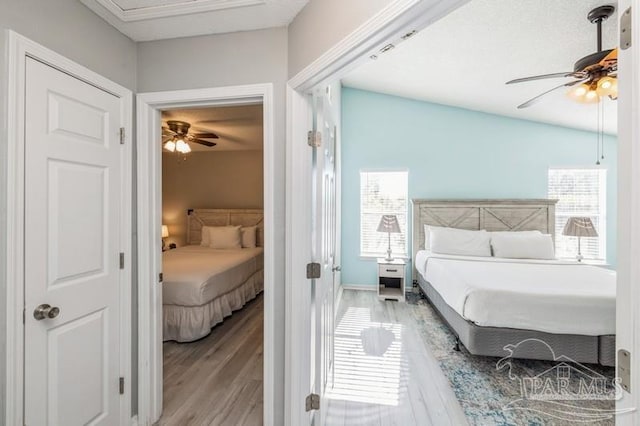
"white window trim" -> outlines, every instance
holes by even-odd
[[[605,172],[603,179],[600,180],[599,184],[600,186],[599,193],[601,212],[599,216],[602,225],[598,231],[598,237],[599,251],[601,257],[593,259],[585,259],[586,261],[608,263],[607,246],[607,230],[608,224],[607,217],[607,192],[608,168],[603,165],[586,165],[582,166],[578,165],[571,165],[569,166],[549,166],[547,174],[547,196],[549,196],[549,181],[548,172],[552,170],[601,170]],[[574,259],[572,258],[560,258],[563,259]],[[558,214],[556,210],[556,218]]]
[[[358,175],[360,180],[362,173],[380,173],[403,172],[407,173],[406,204],[406,209],[405,214],[407,219],[406,224],[406,229],[404,230],[405,236],[404,253],[398,254],[393,254],[394,259],[395,258],[406,260],[410,260],[409,245],[409,228],[411,225],[410,221],[409,208],[409,168],[361,168]],[[374,260],[386,256],[386,251],[381,253],[363,253],[361,249],[362,241],[361,229],[362,213],[362,200],[359,198],[359,233],[360,231],[359,240],[360,251],[359,258],[365,260]],[[359,197],[361,196],[361,180],[358,181]]]

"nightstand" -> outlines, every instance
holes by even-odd
[[[385,300],[390,300],[405,301],[405,275],[406,261],[401,259],[396,259],[389,261],[381,258],[377,260],[378,272],[378,298]]]

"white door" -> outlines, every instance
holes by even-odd
[[[640,214],[640,113],[638,109],[640,102],[640,6],[635,0],[619,0],[617,13],[621,28],[625,22],[633,21],[633,30],[627,28],[626,33],[633,37],[630,46],[620,45],[618,55],[619,84],[618,109],[618,202],[617,245],[618,249],[617,266],[616,343],[616,349],[630,352],[630,371],[631,381],[629,391],[623,390],[620,398],[616,403],[617,410],[616,425],[640,425],[640,317],[640,261],[640,225],[638,221]]]
[[[120,369],[120,263],[119,256],[121,221],[121,158],[123,150],[118,137],[121,124],[120,98],[28,57],[26,65],[25,144],[25,383],[25,424],[30,426],[115,425],[120,423],[119,373]]]
[[[312,318],[311,375],[312,393],[319,395],[321,403],[320,410],[313,413],[312,424],[323,425],[326,406],[325,390],[330,381],[333,361],[333,340],[335,303],[334,290],[334,275],[336,271],[336,213],[336,128],[331,106],[330,91],[327,87],[315,90],[313,98],[313,110],[314,132],[320,135],[320,146],[313,149],[312,174],[313,213],[312,244],[312,256],[315,262],[320,264],[320,278],[312,282]]]

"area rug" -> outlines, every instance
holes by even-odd
[[[428,301],[416,291],[407,295],[407,302],[411,308],[411,312],[419,326],[419,332],[425,343],[438,361],[442,370],[449,381],[462,407],[470,425],[526,425],[530,426],[547,425],[614,425],[615,396],[620,390],[614,381],[614,368],[590,364],[581,365],[560,358],[557,362],[474,356],[467,352],[462,345],[460,353],[453,350],[455,337]]]

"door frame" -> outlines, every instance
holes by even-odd
[[[264,354],[263,369],[264,425],[274,425],[274,376],[276,366],[274,356],[275,314],[274,274],[275,268],[275,233],[274,210],[275,183],[274,176],[275,166],[274,103],[272,83],[247,85],[144,93],[137,95],[137,147],[138,289],[138,421],[140,425],[151,425],[160,418],[162,411],[162,301],[157,291],[158,275],[162,269],[160,228],[162,191],[160,131],[161,127],[161,111],[173,108],[219,106],[259,102],[263,104],[264,160],[264,229],[265,235],[264,258]]]
[[[309,416],[305,409],[305,398],[309,389],[308,385],[310,348],[308,342],[310,319],[306,308],[310,299],[310,287],[305,271],[305,265],[311,261],[311,222],[312,202],[310,193],[311,183],[311,152],[307,142],[307,133],[311,128],[311,117],[312,111],[309,96],[313,88],[336,80],[367,60],[390,42],[399,42],[408,29],[422,29],[470,0],[393,0],[370,19],[294,76],[287,82],[286,151],[286,215],[287,219],[286,238],[286,263],[285,280],[286,284],[285,365],[290,366],[285,372],[285,425],[289,426],[309,424]]]
[[[5,380],[3,392],[5,396],[4,405],[5,409],[4,424],[15,425],[24,423],[24,326],[23,322],[24,308],[24,269],[26,260],[24,254],[24,204],[25,118],[26,58],[30,57],[120,98],[126,149],[123,153],[121,183],[122,197],[120,251],[125,253],[125,266],[120,272],[120,301],[121,305],[120,320],[120,375],[125,378],[125,397],[120,397],[121,424],[129,424],[131,420],[131,326],[131,298],[132,218],[131,214],[132,200],[132,92],[96,73],[11,30],[5,30],[6,39],[7,75],[6,100],[7,184],[6,199],[1,201],[6,204],[6,256],[6,296],[4,306],[5,311],[6,357],[4,366]]]

